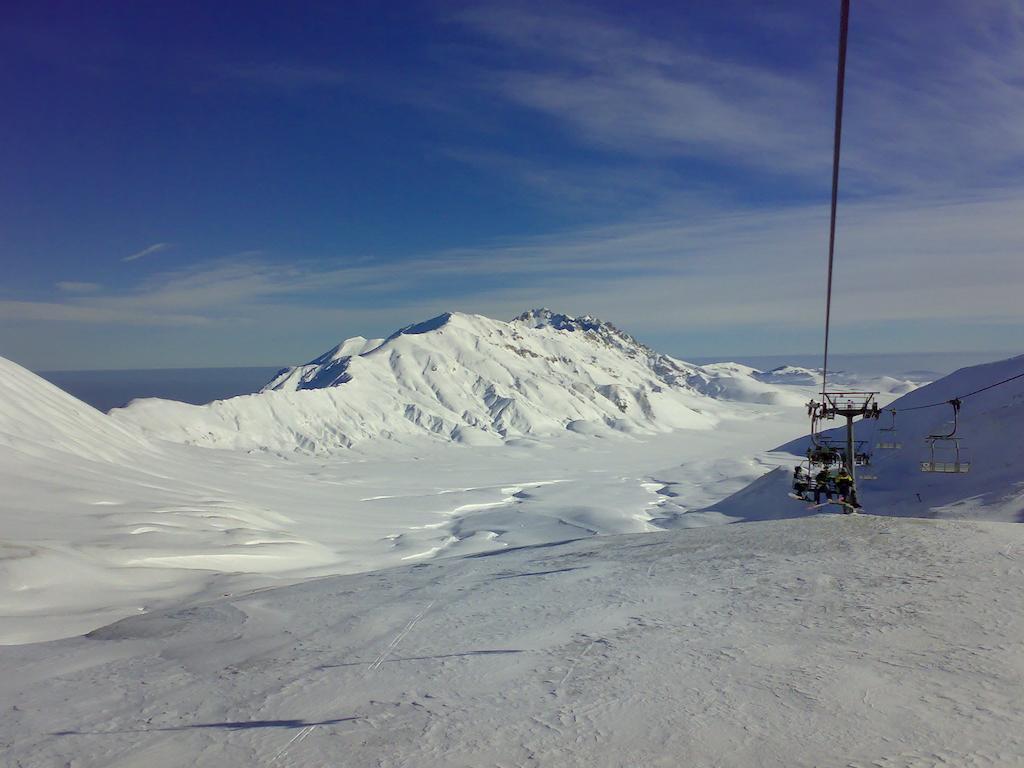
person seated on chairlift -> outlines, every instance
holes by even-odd
[[[832,500],[831,478],[827,467],[825,467],[815,475],[814,504],[821,504],[821,496],[824,492],[828,501]]]
[[[804,499],[808,486],[808,476],[804,474],[802,467],[798,465],[794,468],[793,477],[793,484],[792,486],[795,494]]]
[[[855,507],[859,506],[856,500],[856,495],[854,487],[854,480],[845,466],[840,468],[836,478],[836,487],[841,501],[845,502]]]

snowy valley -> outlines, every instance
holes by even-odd
[[[943,408],[902,412],[1024,373],[1024,356],[968,369],[924,386],[890,377],[837,373],[833,385],[878,391],[881,404],[896,409],[901,449],[874,453],[872,475],[861,487],[867,515],[844,518],[789,499],[789,472],[806,446],[806,403],[821,386],[817,372],[791,366],[763,372],[734,362],[697,366],[656,352],[607,322],[534,309],[509,322],[450,312],[380,339],[350,338],[308,363],[283,370],[258,393],[198,406],[150,398],[101,414],[10,361],[0,360],[0,481],[5,491],[0,542],[0,693],[11,708],[0,725],[0,744],[13,765],[466,765],[1015,765],[1021,756],[1015,691],[1024,677],[1021,546],[1024,479],[1005,436],[1024,427],[1024,378],[965,400],[962,432],[974,465],[963,477],[921,476],[922,437],[943,427]],[[858,424],[862,438],[875,443],[880,422]]]

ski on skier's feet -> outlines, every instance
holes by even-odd
[[[837,502],[843,509],[844,514],[858,514],[862,508],[858,505],[847,501],[844,497],[840,497]]]
[[[809,510],[817,510],[830,505],[841,506],[843,514],[859,514],[862,508],[837,500],[831,500],[817,504],[811,504],[806,508]]]

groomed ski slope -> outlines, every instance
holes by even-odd
[[[584,540],[430,562],[360,575],[334,577],[127,619],[82,638],[0,649],[1,744],[7,765],[103,768],[203,766],[416,766],[422,768],[545,766],[841,766],[883,768],[942,765],[1011,767],[1024,764],[1024,713],[1019,703],[1024,667],[1024,527],[1011,524],[821,515],[812,518]]]

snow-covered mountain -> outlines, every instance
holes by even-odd
[[[829,372],[829,386],[853,390],[878,391],[886,402],[892,396],[899,396],[911,391],[920,386],[920,382],[916,382],[884,375],[868,376],[840,370]],[[783,365],[769,371],[762,372],[756,371],[750,375],[765,384],[811,387],[819,391],[821,386],[822,368],[811,369],[792,365]]]
[[[360,358],[376,359],[378,350],[389,352],[409,346],[454,358],[456,367],[472,368],[469,372],[477,376],[498,373],[493,378],[501,380],[552,378],[562,387],[567,383],[575,389],[599,386],[596,382],[619,377],[619,369],[638,368],[641,374],[636,380],[651,391],[663,386],[725,399],[770,403],[788,399],[788,393],[771,386],[758,386],[762,374],[750,367],[733,364],[694,365],[657,352],[612,324],[587,315],[574,317],[542,308],[525,312],[507,324],[477,315],[446,313],[425,322],[405,327],[386,339],[350,338],[307,364],[281,370],[263,391],[293,391],[338,386],[352,381],[354,373],[353,361]],[[629,398],[617,398],[618,393],[600,393],[613,401],[620,412]],[[458,346],[470,341],[476,354],[467,356]],[[495,364],[484,369],[478,365],[482,354]],[[410,343],[406,336],[427,336],[418,344]],[[463,334],[442,340],[445,329]],[[397,375],[397,385],[404,386],[407,376]],[[524,366],[522,360],[536,360],[536,365]]]
[[[808,387],[766,381],[756,369],[734,364],[692,365],[653,350],[611,324],[588,316],[573,317],[543,309],[526,312],[508,323],[472,314],[448,313],[399,330],[386,339],[350,338],[305,365],[284,369],[259,393],[197,406],[151,399],[136,401],[111,415],[156,436],[179,442],[240,449],[325,453],[376,438],[404,441],[425,436],[459,443],[490,444],[569,431],[590,434],[663,432],[681,428],[708,429],[736,411],[728,402],[801,406],[808,398]]]
[[[583,322],[550,313],[529,313],[509,324],[473,314],[448,313],[400,330],[384,340],[349,339],[308,364],[283,371],[258,394],[196,406],[153,400],[138,401],[112,413],[117,420],[136,424],[151,434],[177,441],[219,447],[324,453],[375,438],[406,440],[426,436],[468,444],[496,444],[512,438],[565,432],[649,432],[683,428],[710,428],[718,421],[708,398],[694,388],[673,383],[690,372],[605,324]]]
[[[789,477],[790,454],[762,452],[798,432],[804,410],[779,403],[806,397],[817,385],[795,370],[763,373],[735,364],[696,367],[658,355],[602,322],[540,313],[509,323],[453,314],[379,340],[351,339],[309,365],[282,372],[269,391],[200,408],[147,400],[113,416],[100,414],[7,360],[0,364],[0,643],[0,679],[0,698],[11,704],[0,724],[0,742],[15,764],[137,765],[324,764],[381,762],[435,766],[519,763],[656,764],[686,753],[695,764],[1018,764],[1021,574],[1016,554],[1024,540],[1020,527],[986,522],[899,520],[887,515],[1016,519],[1022,508],[1021,450],[1014,441],[1024,425],[1024,378],[965,398],[961,430],[974,462],[970,475],[928,476],[917,472],[922,436],[941,428],[947,408],[912,410],[1024,373],[1024,357],[964,370],[895,402],[901,450],[875,459],[876,486],[863,486],[869,515],[716,526],[679,535],[655,529],[812,515],[787,496]],[[367,435],[405,398],[452,424],[486,399],[478,378],[509,396],[503,445],[466,450],[448,438],[408,447],[386,440],[376,453],[347,451],[331,457],[218,451],[146,438],[131,415],[145,411],[202,445],[284,445],[366,420]],[[571,407],[581,423],[611,439],[585,439],[561,419]],[[435,434],[399,410],[404,436]],[[646,430],[642,441],[616,434]]]

